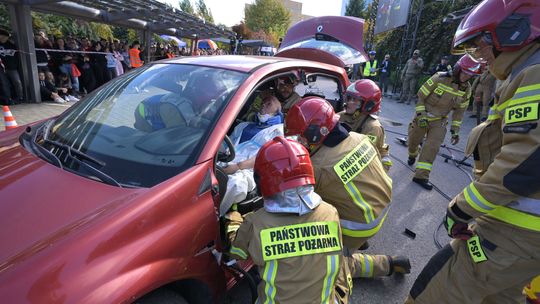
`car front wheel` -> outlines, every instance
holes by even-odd
[[[188,304],[188,302],[178,293],[166,288],[161,288],[150,293],[135,301],[134,303],[139,304]]]

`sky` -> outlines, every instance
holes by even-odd
[[[224,24],[229,27],[239,23],[244,19],[244,9],[245,3],[254,3],[254,0],[205,0],[206,5],[210,8],[213,17],[216,24]],[[306,15],[314,16],[337,15],[341,15],[342,9],[342,2],[347,0],[295,0],[303,3],[302,13]],[[169,3],[177,8],[179,0],[158,0],[160,1]],[[195,5],[195,0],[192,0],[192,4]]]

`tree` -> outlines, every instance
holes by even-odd
[[[250,5],[245,8],[245,23],[250,30],[254,32],[257,32],[261,30],[268,35],[272,37],[276,37],[273,43],[277,45],[277,41],[278,37],[283,37],[291,22],[291,17],[290,13],[281,3],[276,0],[256,0],[254,4]]]
[[[191,15],[195,15],[195,12],[190,0],[181,0],[183,1],[179,1],[179,6],[182,11],[186,13]]]
[[[261,40],[263,40],[267,42],[274,42],[278,40],[280,38],[274,35],[276,34],[271,33],[269,34],[261,30],[258,31],[253,33],[252,35],[252,39]]]
[[[350,0],[346,7],[345,16],[350,16],[357,17],[365,19],[368,15],[368,12],[366,6],[365,0]]]
[[[7,28],[11,27],[10,26],[10,22],[9,13],[6,6],[4,4],[0,4],[0,27]]]
[[[197,15],[207,22],[213,24],[214,22],[213,15],[212,17],[211,11],[206,5],[204,1],[205,0],[198,0],[196,5],[197,11]]]
[[[241,36],[245,39],[252,39],[252,35],[253,35],[252,31],[248,28],[247,27],[243,21],[242,20],[239,24],[232,26],[232,32],[233,30],[236,34],[237,32],[237,36]]]

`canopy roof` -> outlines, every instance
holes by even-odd
[[[30,6],[32,10],[75,17],[82,19],[114,25],[144,30],[148,30],[155,33],[169,35],[186,38],[198,38],[202,39],[216,37],[228,37],[233,33],[209,23],[194,16],[155,0],[72,0],[68,1],[52,0],[0,0],[0,2],[11,3],[25,4]]]

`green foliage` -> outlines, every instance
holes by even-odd
[[[5,28],[5,29],[10,28],[10,23],[9,12],[6,6],[5,5],[0,3],[0,27]]]
[[[64,16],[31,12],[34,31],[43,30],[45,31],[47,35],[57,37],[64,37],[70,35],[77,37],[88,36],[92,36],[95,32],[96,27],[87,22]],[[111,31],[109,26],[108,31]]]
[[[113,37],[114,35],[114,38],[125,41],[126,40],[128,40],[128,33],[129,33],[127,28],[115,26],[111,26]]]
[[[190,0],[181,0],[183,1],[179,1],[179,6],[182,11],[188,14],[193,15],[195,14],[195,11],[192,5]]]
[[[136,30],[132,29],[128,29],[128,41],[132,42],[136,40],[140,40],[139,37],[139,36]]]
[[[273,43],[277,45],[277,39],[284,36],[291,22],[291,17],[290,13],[281,3],[276,0],[256,0],[255,3],[245,8],[245,24],[252,32],[257,32],[261,30],[269,36],[274,38]]]
[[[214,22],[214,20],[210,10],[206,5],[204,1],[205,0],[198,0],[196,4],[197,11],[197,15],[203,19],[207,22],[213,24]]]
[[[351,16],[366,19],[368,12],[366,6],[365,0],[350,0],[346,7],[345,16]]]
[[[416,38],[416,48],[420,50],[425,63],[424,71],[429,71],[434,65],[440,61],[440,57],[450,54],[452,40],[459,22],[447,23],[442,22],[447,13],[478,4],[482,0],[465,0],[455,1],[453,7],[450,1],[441,2],[430,0],[426,0],[420,21]],[[375,40],[376,49],[381,56],[387,53],[391,55],[393,60],[396,64],[400,61],[398,57],[403,35],[405,32],[404,26],[378,35]],[[408,58],[401,58],[404,63]],[[418,8],[413,7],[413,12]],[[408,56],[408,51],[403,56]]]
[[[110,26],[105,24],[90,22],[90,26],[94,35],[97,35],[96,39],[100,39],[103,38],[109,40],[114,39],[113,35],[112,30]]]

